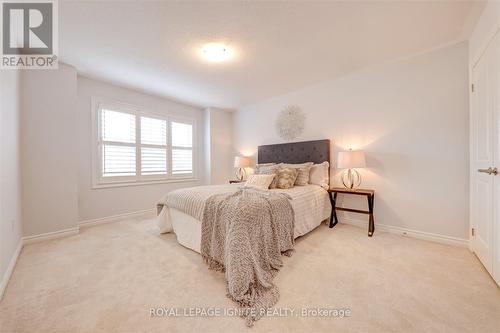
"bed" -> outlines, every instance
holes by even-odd
[[[203,208],[207,198],[215,194],[236,192],[243,184],[229,184],[227,185],[219,185],[201,186],[193,188],[177,190],[176,192],[178,201],[176,207],[182,207],[182,209],[170,207],[165,204],[165,196],[157,205],[158,216],[156,221],[161,233],[172,232],[176,233],[177,241],[183,246],[200,253],[202,218]],[[307,234],[329,218],[331,213],[331,206],[328,193],[322,186],[310,184],[303,186],[296,186],[290,189],[273,189],[268,191],[279,193],[286,193],[291,199],[290,201],[294,211],[295,220],[294,229],[294,238]],[[317,164],[330,161],[330,140],[317,140],[315,141],[298,142],[282,144],[264,145],[258,147],[258,164],[269,163],[285,163],[296,164],[310,162]]]

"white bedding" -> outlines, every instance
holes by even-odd
[[[329,219],[331,211],[331,205],[329,199],[328,192],[319,185],[311,185],[300,186],[296,186],[290,189],[274,189],[269,191],[274,191],[288,194],[292,199],[291,203],[294,210],[295,216],[294,237],[296,238],[309,232],[321,224],[322,221]]]
[[[309,232],[321,224],[321,222],[329,218],[331,211],[331,207],[327,191],[318,185],[307,185],[305,186],[297,186],[290,189],[274,189],[269,191],[274,191],[287,194],[292,198],[291,203],[294,210],[295,217],[294,236],[296,238]],[[201,233],[201,220],[174,208],[164,207],[157,219],[157,224],[161,232],[168,232],[173,229],[180,244],[200,253]]]

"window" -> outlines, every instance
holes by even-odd
[[[94,185],[98,187],[116,184],[180,180],[194,178],[194,120],[180,119],[174,117],[154,115],[137,109],[115,103],[105,103],[97,102],[95,109],[95,135],[96,139],[95,156]]]

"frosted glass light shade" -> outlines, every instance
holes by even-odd
[[[234,160],[234,167],[237,168],[243,168],[250,167],[250,158],[245,156],[236,156]]]
[[[338,156],[337,167],[341,169],[362,168],[366,167],[365,155],[363,151],[357,150],[359,151],[355,151],[349,150],[350,151],[339,152]]]

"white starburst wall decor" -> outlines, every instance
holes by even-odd
[[[305,125],[306,116],[298,106],[290,105],[284,108],[279,114],[277,118],[275,123],[277,134],[283,139],[287,141],[293,140],[299,136],[304,131]]]

